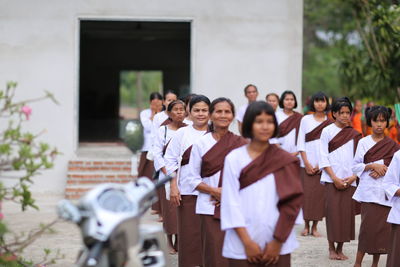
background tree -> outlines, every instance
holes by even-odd
[[[380,0],[304,0],[304,50],[303,73],[303,99],[307,96],[321,90],[332,96],[347,95],[353,98],[370,99],[387,104],[392,104],[399,99],[398,89],[399,85],[399,75],[395,75],[399,68],[399,21],[400,15],[398,1]]]

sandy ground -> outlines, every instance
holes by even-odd
[[[38,262],[42,259],[44,249],[49,248],[53,251],[59,249],[66,258],[58,260],[53,266],[73,266],[77,254],[81,246],[81,242],[79,230],[74,224],[66,222],[59,222],[53,228],[56,232],[45,234],[32,245],[26,249],[24,255],[28,258]],[[332,261],[328,259],[328,250],[325,231],[325,224],[323,221],[320,226],[320,231],[323,236],[319,238],[307,237],[301,237],[300,232],[303,226],[296,226],[300,246],[292,255],[292,266],[310,267],[315,266],[333,266],[331,267],[353,266],[357,247],[357,241],[353,241],[344,245],[345,254],[349,256],[349,260],[343,261]],[[25,212],[21,212],[18,205],[7,203],[3,204],[3,209],[6,222],[9,223],[11,229],[16,232],[22,231],[26,232],[42,223],[46,223],[50,222],[57,217],[55,209],[56,204],[63,197],[59,195],[37,195],[36,199],[41,211],[31,210]],[[143,221],[147,223],[156,223],[156,217],[147,213]],[[372,256],[366,255],[363,266],[370,266],[372,261]],[[360,216],[356,216],[356,235],[357,237],[360,221]],[[177,256],[171,256],[172,266],[177,266]],[[379,266],[385,266],[386,260],[386,256],[382,256],[380,262]]]

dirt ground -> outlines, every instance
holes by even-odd
[[[58,260],[56,264],[51,266],[63,266],[67,267],[72,266],[75,260],[81,244],[80,234],[77,226],[71,223],[62,221],[53,226],[55,233],[47,233],[26,249],[24,254],[28,259],[32,259],[36,262],[40,261],[43,256],[43,250],[48,247],[53,251],[59,249],[66,258]],[[320,266],[338,267],[353,266],[357,249],[357,240],[345,244],[344,247],[345,254],[349,256],[349,260],[343,261],[332,261],[328,259],[328,250],[325,229],[325,223],[321,221],[319,230],[323,236],[319,238],[307,237],[301,237],[300,233],[302,226],[296,226],[300,246],[292,255],[292,266],[310,267],[315,266],[322,267]],[[16,232],[24,231],[26,232],[33,228],[38,227],[40,223],[46,223],[50,222],[57,217],[55,209],[56,204],[63,197],[59,195],[36,195],[36,199],[41,211],[31,210],[23,213],[19,209],[18,205],[7,203],[3,204],[4,218],[12,230]],[[156,223],[156,217],[147,213],[143,221],[147,223]],[[366,255],[363,266],[370,266],[372,261],[372,256]],[[360,221],[360,216],[356,216],[356,236],[357,238]],[[172,266],[177,266],[177,256],[171,256]],[[379,266],[385,266],[386,260],[386,256],[382,256],[380,262]]]

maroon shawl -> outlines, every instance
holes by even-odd
[[[159,126],[162,127],[160,126],[165,126],[171,123],[173,121],[169,118],[168,118]]]
[[[278,206],[280,214],[274,232],[274,238],[281,242],[285,242],[290,233],[293,228],[296,219],[300,211],[303,200],[303,191],[300,176],[300,168],[299,159],[291,155],[275,145],[270,145],[264,152],[244,168],[242,170],[239,177],[240,189],[242,189],[262,179],[267,175],[273,173],[275,178],[276,189],[279,197]]]
[[[293,114],[283,121],[279,126],[279,133],[278,137],[283,137],[287,135],[288,133],[294,129],[296,129],[296,137],[295,142],[297,145],[297,139],[300,125],[301,119],[304,116],[297,112],[293,112],[295,113]]]
[[[218,187],[222,187],[222,178],[224,161],[227,154],[234,149],[244,145],[248,143],[248,141],[242,137],[234,134],[232,132],[228,132],[208,151],[204,154],[202,158],[201,171],[201,177],[209,177],[221,170]],[[214,219],[220,219],[220,207],[216,205],[214,213]]]
[[[323,129],[327,126],[333,123],[334,121],[328,118],[328,119],[324,121],[319,125],[316,127],[311,131],[305,135],[305,142],[310,142],[319,139],[321,135]]]
[[[330,141],[328,145],[328,149],[329,153],[330,153],[334,151],[351,140],[353,139],[354,141],[354,154],[355,152],[357,147],[358,141],[362,138],[362,134],[355,130],[350,126],[346,126]]]
[[[201,177],[209,177],[213,175],[219,171],[221,171],[223,166],[225,157],[228,153],[234,149],[239,147],[247,143],[249,143],[243,137],[236,135],[231,132],[228,132],[212,147],[204,154],[202,158],[201,169]]]
[[[374,146],[370,148],[364,156],[364,163],[366,164],[372,162],[374,162],[378,160],[383,159],[386,166],[389,166],[395,152],[396,152],[400,149],[400,145],[394,141],[390,138],[386,136],[384,139],[376,143]]]
[[[165,126],[166,127],[165,130],[165,134],[164,139],[166,138],[167,130],[168,125],[167,127],[167,125],[171,123],[172,121],[168,119],[167,120],[163,122],[162,126]],[[162,155],[164,156],[166,152],[168,146],[171,140],[171,139],[164,145],[163,149],[163,153]],[[177,129],[184,127],[188,126],[187,125],[187,124],[183,123],[183,122],[179,124]],[[170,121],[167,123],[165,122]],[[164,124],[165,123],[167,124]]]
[[[191,151],[192,149],[192,145],[188,147],[184,152],[182,156],[181,162],[181,166],[187,165],[189,163]]]

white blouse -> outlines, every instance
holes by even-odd
[[[151,115],[152,114],[151,109],[146,109],[140,112],[140,121],[143,127],[143,132],[144,140],[143,145],[141,149],[141,151],[145,152],[150,150],[152,145],[152,140],[151,136],[153,124],[152,120],[150,119]]]
[[[290,153],[298,152],[296,144],[296,130],[294,127],[286,136],[277,138],[281,148]],[[275,112],[278,124],[279,125],[288,118],[291,116],[286,115],[283,110],[279,110]]]
[[[238,259],[246,259],[246,255],[244,246],[234,228],[242,227],[246,228],[252,240],[258,244],[263,251],[265,244],[272,241],[277,222],[280,214],[277,206],[279,199],[273,174],[268,175],[254,183],[240,190],[240,185],[239,178],[241,170],[252,161],[247,150],[247,144],[230,152],[225,160],[223,175],[223,181],[221,205],[221,228],[225,231],[225,236],[222,255],[227,258]],[[299,246],[293,229],[283,245],[280,254],[284,255],[292,252]]]
[[[356,154],[354,158],[352,170],[360,179],[360,181],[354,194],[352,198],[359,202],[369,202],[387,206],[391,206],[390,201],[385,199],[385,192],[383,186],[383,180],[384,176],[380,178],[375,179],[370,176],[371,171],[365,171],[365,167],[370,164],[375,163],[382,164],[384,163],[383,159],[373,162],[364,165],[364,156],[370,148],[372,148],[376,143],[373,139],[371,135],[369,135],[361,139],[358,144]]]
[[[217,142],[212,135],[212,133],[207,133],[197,140],[193,145],[191,152],[189,166],[189,184],[191,188],[191,191],[195,191],[198,185],[202,182],[212,187],[218,187],[220,175],[220,171],[209,177],[201,177],[201,170],[202,156],[208,152]],[[196,214],[214,215],[215,207],[210,195],[205,193],[199,192],[196,204]]]
[[[383,187],[385,191],[387,196],[391,202],[392,206],[387,219],[387,222],[395,224],[400,224],[400,197],[394,195],[400,188],[400,151],[397,151],[394,155],[390,165],[389,166],[385,176],[383,180]]]
[[[349,177],[353,175],[352,169],[354,149],[354,142],[355,141],[351,140],[337,149],[329,153],[328,144],[342,129],[338,127],[333,123],[323,129],[320,137],[321,143],[320,150],[319,167],[322,171],[321,178],[321,183],[333,183],[332,179],[324,169],[326,167],[331,167],[336,176],[342,180]],[[352,184],[352,186],[356,186],[355,180]]]
[[[308,115],[304,115],[302,119],[300,125],[297,144],[297,150],[306,152],[307,158],[310,163],[313,167],[317,167],[320,155],[320,139],[318,139],[308,142],[305,141],[305,136],[321,124],[323,121],[320,122],[316,120],[312,114]],[[304,162],[300,156],[301,163],[301,167],[305,168]],[[327,119],[325,116],[325,120]]]
[[[170,130],[168,126],[164,126],[158,128],[157,134],[154,141],[153,147],[154,163],[154,167],[156,171],[160,170],[163,167],[165,167],[165,161],[163,155],[164,146],[166,145],[171,138],[175,135],[176,131],[177,130]]]
[[[189,126],[178,129],[175,135],[171,140],[169,144],[164,158],[166,163],[167,174],[170,174],[179,169],[177,173],[177,181],[179,190],[181,195],[198,195],[198,190],[193,191],[190,184],[189,173],[189,163],[181,167],[181,162],[183,153],[197,140],[204,135],[206,131],[201,131],[197,130],[192,126]]]
[[[248,106],[248,104],[246,104],[242,106],[237,110],[236,116],[236,120],[240,122],[241,123],[243,122],[243,118]]]

